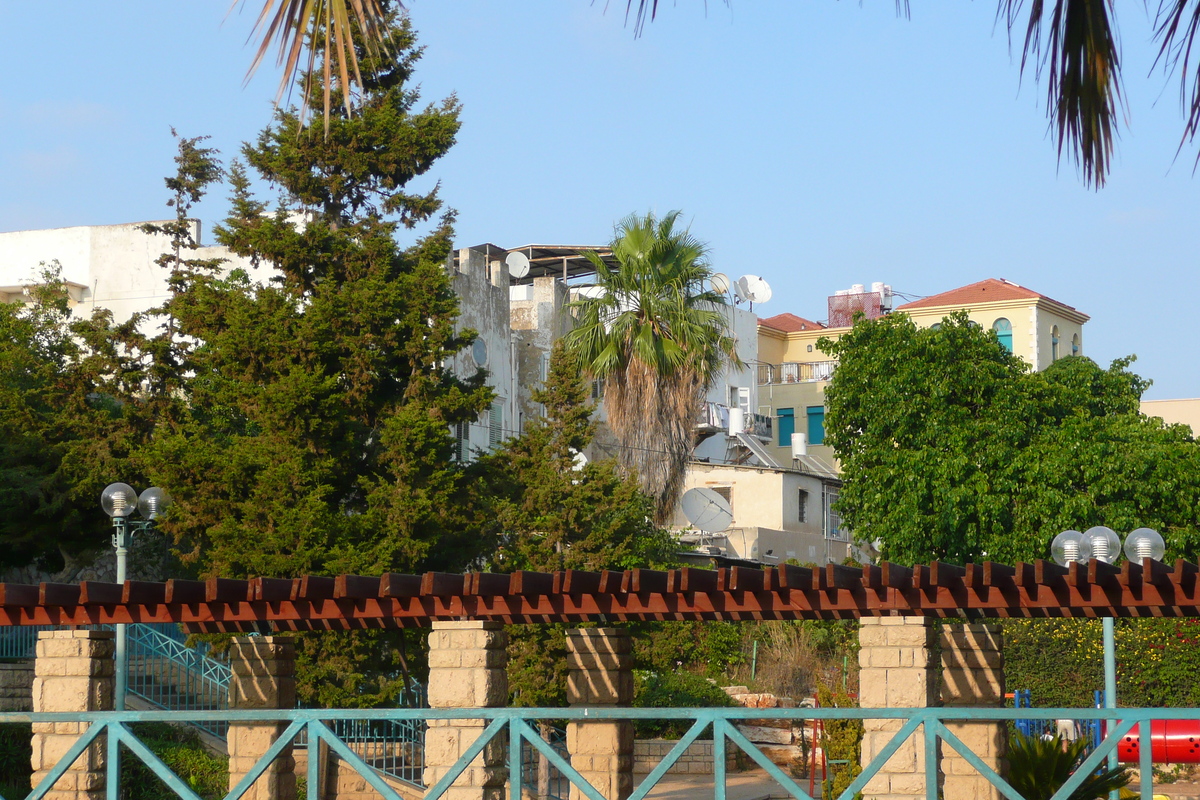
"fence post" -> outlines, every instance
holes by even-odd
[[[431,708],[481,708],[506,706],[508,698],[507,665],[507,636],[501,623],[488,621],[434,621],[429,639],[429,668],[428,700]],[[425,738],[424,782],[428,786],[434,785],[483,732],[483,719],[429,720]],[[502,800],[508,773],[506,767],[506,736],[497,736],[485,746],[482,752],[442,796],[446,800]]]
[[[940,637],[942,672],[941,699],[944,706],[1003,706],[1005,691],[1002,630],[998,625],[976,624],[945,625]],[[947,729],[954,734],[986,764],[1001,775],[1006,774],[1006,727],[1004,721],[966,722],[946,722]],[[947,797],[973,797],[982,800],[1001,800],[1003,795],[948,745],[942,743],[942,766],[944,773],[944,790]]]
[[[937,704],[937,672],[931,659],[935,632],[929,617],[863,617],[860,621],[860,706],[864,708],[920,708]],[[926,797],[926,769],[938,770],[937,753],[931,754],[933,763],[928,763],[922,736],[918,731],[907,740],[866,785],[862,795],[869,800],[897,800]],[[860,762],[864,767],[881,751],[904,724],[903,720],[865,719]]]
[[[590,628],[569,631],[567,636],[569,673],[567,687],[568,703],[572,706],[623,706],[632,701],[633,691],[631,641],[627,631],[614,628]],[[571,721],[567,727],[567,746],[572,766],[608,800],[625,800],[633,791],[634,732],[632,723],[626,720],[588,722]],[[583,796],[573,784],[570,791],[570,800],[582,800]]]
[[[38,637],[32,696],[34,712],[110,711],[113,707],[114,651],[113,631],[73,630],[41,631]],[[104,800],[106,753],[102,737],[70,767],[45,797],[49,800]],[[31,786],[35,788],[89,726],[86,722],[33,723]]]
[[[231,641],[230,662],[232,673],[229,691],[229,705],[235,709],[293,709],[296,702],[294,641],[287,637],[264,636],[236,638]],[[287,726],[283,722],[257,721],[230,724],[228,729],[229,785],[231,789],[244,777]],[[244,800],[296,800],[295,762],[290,744],[243,796]]]

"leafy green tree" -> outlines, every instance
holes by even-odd
[[[1161,530],[1175,553],[1191,553],[1200,541],[1200,448],[1184,426],[1168,426],[1139,414],[1137,403],[1147,383],[1126,369],[1132,359],[1117,360],[1106,371],[1084,357],[1063,358],[1044,372],[1035,373],[961,313],[946,319],[939,330],[918,328],[905,314],[859,323],[837,342],[821,341],[840,363],[827,392],[827,439],[840,458],[845,482],[839,503],[845,521],[862,541],[880,540],[884,558],[905,563],[942,559],[958,562],[988,558],[1004,562],[1045,557],[1051,537],[1060,530],[1104,524],[1124,532],[1143,524]]]
[[[182,140],[177,177],[168,181],[179,220],[159,230],[175,244],[161,263],[169,270],[171,295],[162,307],[109,332],[110,389],[150,430],[139,458],[149,479],[171,491],[176,504],[162,525],[201,574],[226,576],[404,572],[460,570],[492,548],[477,523],[472,469],[455,461],[451,425],[476,418],[493,398],[482,373],[462,380],[444,366],[475,334],[456,330],[458,308],[445,267],[451,244],[451,213],[408,248],[396,243],[399,231],[433,220],[441,205],[436,190],[415,194],[405,188],[451,147],[458,129],[459,106],[453,98],[420,109],[410,78],[420,53],[408,22],[389,17],[384,58],[360,51],[365,89],[353,118],[336,108],[328,112],[328,134],[303,126],[296,110],[284,111],[242,154],[259,179],[278,192],[273,211],[252,192],[245,166],[231,167],[232,211],[216,235],[234,254],[275,271],[270,280],[256,281],[245,271],[194,258],[187,209],[219,175],[214,155],[195,140]],[[375,703],[394,697],[404,666],[400,633],[307,636],[300,650],[303,700],[332,705]]]
[[[573,302],[578,322],[564,339],[586,374],[604,381],[604,403],[608,423],[619,443],[619,458],[623,466],[638,476],[644,491],[655,500],[656,519],[663,523],[674,510],[693,443],[694,418],[706,391],[719,376],[723,358],[740,365],[729,330],[724,297],[708,288],[707,281],[711,274],[704,244],[676,225],[680,212],[672,211],[660,220],[652,213],[628,216],[618,224],[611,249],[619,265],[615,270],[593,253],[584,253],[594,265],[602,295]]]

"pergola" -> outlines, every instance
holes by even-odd
[[[421,627],[438,620],[488,620],[510,623],[669,620],[756,620],[831,619],[894,615],[982,618],[1011,617],[1200,617],[1199,566],[1181,560],[1170,566],[1149,559],[1113,566],[1094,560],[1066,568],[1045,560],[1007,565],[990,562],[962,566],[939,562],[909,567],[888,563],[858,567],[830,564],[820,569],[786,565],[761,569],[741,567],[718,569],[529,572],[361,576],[187,580],[161,582],[0,584],[0,626],[176,622],[195,632],[283,631]]]

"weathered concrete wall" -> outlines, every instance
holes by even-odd
[[[938,672],[931,660],[935,637],[932,620],[924,617],[863,617],[860,629],[860,705],[864,708],[912,708],[938,705]],[[925,797],[926,769],[938,769],[936,758],[932,764],[927,761],[922,734],[919,730],[904,742],[896,752],[866,785],[862,795],[869,800],[899,800]],[[861,752],[861,763],[865,766],[886,747],[894,735],[904,724],[904,720],[864,720],[865,729]]]
[[[516,358],[516,408],[518,423],[523,425],[542,415],[542,406],[532,401],[532,392],[543,384],[548,373],[550,355],[555,341],[571,329],[571,317],[564,307],[568,300],[568,292],[562,282],[552,276],[536,277],[530,285],[512,286],[510,292],[510,313],[511,335]]]
[[[429,639],[429,675],[428,700],[432,708],[472,708],[503,707],[508,701],[507,662],[507,637],[500,622],[435,621]],[[484,731],[485,721],[481,719],[431,720],[426,731],[424,783],[429,786],[436,784]],[[501,735],[492,739],[443,796],[447,800],[502,800],[507,779],[506,756],[506,737]]]
[[[456,324],[458,330],[472,329],[478,334],[478,342],[451,358],[451,368],[456,375],[470,377],[480,368],[487,370],[487,384],[496,391],[495,404],[499,410],[498,417],[486,411],[468,427],[469,447],[472,454],[490,451],[493,442],[513,436],[516,428],[514,406],[516,387],[514,383],[513,356],[510,340],[508,274],[500,255],[489,259],[486,253],[470,248],[465,248],[452,255],[447,267],[451,277],[452,287],[460,302],[460,316]]]
[[[39,632],[32,694],[33,710],[37,712],[76,712],[113,710],[114,636],[113,631],[59,630]],[[49,800],[104,800],[106,753],[102,740],[89,747],[45,796]],[[33,723],[31,787],[36,787],[90,725],[85,722]]]
[[[233,639],[230,652],[231,680],[229,697],[231,709],[290,709],[296,706],[294,640],[284,637],[266,636]],[[280,722],[231,723],[228,734],[229,770],[229,785],[231,789],[244,777],[285,729],[286,725]],[[290,744],[242,797],[246,800],[296,800],[295,762]]]
[[[1005,690],[1002,629],[997,625],[975,624],[945,625],[939,638],[942,672],[940,699],[944,706],[1003,707]],[[992,769],[1004,776],[1007,766],[1004,756],[1007,750],[1006,725],[1002,722],[947,722],[946,727]],[[942,747],[942,769],[944,773],[944,793],[947,798],[970,797],[982,800],[1000,800],[1003,796],[960,755],[944,741]]]

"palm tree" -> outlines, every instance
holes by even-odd
[[[1081,168],[1085,182],[1096,188],[1102,187],[1109,172],[1123,98],[1118,32],[1115,17],[1115,0],[1029,0],[998,0],[997,17],[1003,19],[1010,32],[1025,27],[1021,70],[1032,64],[1038,77],[1047,72],[1047,110],[1061,160],[1064,151]],[[1200,0],[1159,0],[1154,19],[1155,35],[1159,48],[1156,64],[1168,72],[1180,72],[1180,101],[1186,115],[1180,147],[1195,141],[1200,129],[1200,47],[1193,53],[1200,27]],[[635,0],[627,0],[626,17],[633,15],[635,35],[640,35],[647,19],[654,20],[660,0]],[[898,13],[909,14],[910,0],[895,0]],[[1022,26],[1022,16],[1028,5],[1028,16]]]
[[[740,366],[729,329],[725,297],[707,288],[710,275],[706,246],[685,230],[675,228],[681,212],[672,211],[659,220],[653,213],[629,216],[617,224],[611,252],[620,266],[615,270],[593,252],[585,253],[596,269],[597,294],[572,303],[577,325],[564,339],[585,373],[604,382],[604,404],[609,425],[619,444],[619,462],[638,476],[644,491],[655,501],[658,522],[666,521],[678,498],[688,457],[692,449],[694,421],[702,398],[719,375],[725,359]]]
[[[1018,732],[1009,746],[1009,783],[1026,800],[1048,800],[1068,781],[1087,755],[1088,742],[1084,738],[1067,743],[1058,737],[1025,736]],[[1079,787],[1069,796],[1068,800],[1101,800],[1130,783],[1131,777],[1125,766],[1110,770],[1103,769],[1089,775]]]

